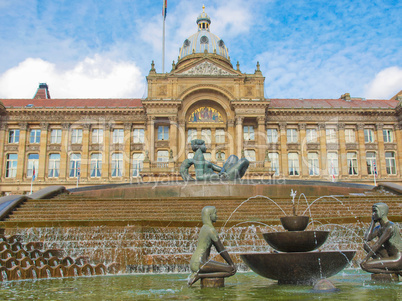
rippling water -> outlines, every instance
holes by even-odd
[[[127,275],[49,279],[4,282],[0,284],[0,300],[131,300],[273,300],[402,300],[402,283],[380,284],[375,284],[370,281],[370,275],[359,270],[349,270],[331,278],[330,279],[340,291],[329,293],[319,293],[313,292],[311,286],[278,285],[273,281],[261,277],[253,273],[239,273],[225,281],[225,288],[201,289],[199,283],[195,283],[194,287],[188,288],[186,283],[187,274]]]

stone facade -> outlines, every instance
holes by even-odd
[[[153,63],[147,77],[149,95],[144,99],[51,99],[47,85],[42,83],[33,99],[2,99],[0,107],[0,194],[29,194],[32,185],[34,191],[50,185],[63,185],[68,188],[104,184],[146,181],[179,180],[179,168],[181,163],[192,154],[189,141],[195,138],[205,139],[208,151],[207,159],[219,165],[231,154],[248,158],[251,163],[245,178],[272,179],[308,179],[372,183],[376,169],[378,181],[402,182],[402,111],[401,107],[402,93],[389,100],[369,100],[351,97],[346,93],[338,99],[269,99],[264,96],[264,78],[258,63],[253,74],[241,73],[239,63],[234,69],[229,58],[206,50],[179,57],[178,63],[173,62],[171,72],[158,74]]]

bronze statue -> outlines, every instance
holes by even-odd
[[[212,206],[207,206],[202,209],[202,219],[203,225],[200,231],[197,247],[190,261],[190,268],[192,272],[188,281],[189,287],[201,278],[223,278],[233,276],[236,272],[236,268],[228,252],[224,249],[223,245],[218,236],[218,234],[213,224],[217,219],[217,215],[216,208]],[[210,260],[208,259],[210,255],[212,245],[214,245],[217,251],[228,264]]]
[[[210,162],[205,160],[204,155],[206,151],[206,146],[204,140],[199,139],[191,140],[191,146],[195,156],[191,159],[184,160],[180,168],[180,174],[184,180],[195,180],[188,174],[188,169],[194,164],[195,170],[196,180],[202,181],[223,179],[224,180],[234,180],[243,177],[249,165],[249,161],[247,159],[243,158],[239,160],[237,156],[232,155],[226,160],[225,164],[221,167]]]
[[[388,220],[387,216],[388,212],[388,206],[384,203],[377,203],[372,206],[372,221],[364,237],[364,250],[368,253],[364,260],[361,263],[361,268],[366,271],[372,273],[391,273],[402,274],[402,241],[398,226],[392,222]],[[379,239],[374,243],[368,243],[377,237]],[[380,225],[375,226],[376,222]]]

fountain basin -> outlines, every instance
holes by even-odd
[[[320,247],[326,240],[330,232],[328,231],[290,231],[288,232],[281,232],[263,233],[263,237],[270,246],[276,250],[283,252],[305,252],[312,251]]]
[[[330,277],[338,273],[348,265],[357,251],[347,251],[334,251],[312,252],[273,253],[247,253],[239,255],[242,259],[254,272],[266,278],[277,280],[279,284],[304,284],[311,285],[321,279]]]
[[[286,216],[280,218],[282,225],[286,230],[291,231],[301,231],[305,230],[308,224],[309,220],[309,216]]]

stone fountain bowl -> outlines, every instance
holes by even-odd
[[[357,251],[325,251],[319,252],[314,252],[273,253],[246,253],[240,255],[243,261],[256,273],[262,276],[270,279],[277,280],[279,284],[306,284],[311,285],[322,279],[330,277],[336,274],[346,267],[350,263],[356,252]]]
[[[281,232],[263,233],[263,237],[270,246],[276,250],[284,252],[305,252],[312,251],[320,247],[327,239],[330,232],[328,231],[291,231],[289,232]]]
[[[308,224],[309,220],[309,216],[284,216],[286,217],[281,217],[280,220],[284,228],[289,231],[301,231],[305,230]]]

